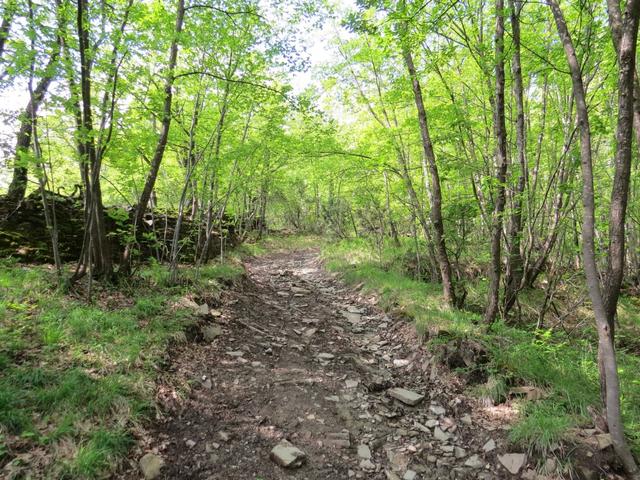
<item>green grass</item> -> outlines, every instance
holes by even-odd
[[[553,447],[565,438],[569,429],[575,425],[575,421],[558,403],[547,401],[529,402],[522,408],[520,420],[512,428],[509,436],[512,441],[532,451],[547,453],[552,451]]]
[[[327,266],[331,270],[342,272],[345,280],[352,284],[363,284],[363,288],[378,293],[380,297],[380,306],[387,310],[394,310],[409,317],[414,320],[419,333],[423,334],[428,330],[436,330],[445,329],[451,333],[472,334],[479,331],[475,323],[476,315],[465,312],[454,312],[445,307],[440,295],[441,289],[440,285],[418,281],[409,277],[393,264],[389,264],[390,256],[386,257],[387,268],[382,267],[372,252],[368,244],[360,239],[327,246],[323,251]]]
[[[101,478],[113,469],[133,444],[132,429],[154,412],[154,381],[163,355],[169,343],[182,337],[181,333],[196,320],[191,311],[173,308],[175,300],[189,291],[201,296],[218,292],[223,284],[238,276],[243,269],[235,264],[213,264],[201,267],[198,278],[193,271],[183,271],[186,281],[174,286],[166,284],[167,273],[163,266],[154,265],[144,269],[135,280],[118,290],[101,289],[99,302],[94,305],[66,296],[54,288],[53,273],[45,267],[23,266],[5,261],[0,264],[0,468],[11,462],[9,468],[24,477],[67,478]]]
[[[328,269],[339,272],[348,283],[361,285],[364,290],[377,293],[381,307],[410,318],[420,333],[447,331],[446,337],[436,336],[431,342],[446,342],[453,338],[469,338],[482,343],[489,353],[488,363],[482,366],[488,378],[487,382],[472,388],[472,394],[504,402],[513,386],[536,386],[544,390],[545,398],[532,402],[522,401],[519,407],[519,419],[510,433],[511,440],[527,448],[546,452],[552,444],[568,437],[572,427],[590,424],[589,407],[599,407],[599,385],[596,359],[597,345],[594,331],[588,318],[583,318],[585,326],[571,335],[559,330],[551,331],[497,324],[488,332],[478,314],[450,309],[443,303],[440,285],[415,280],[408,275],[404,260],[411,246],[405,245],[400,249],[388,247],[380,251],[364,240],[351,240],[328,245],[322,250]],[[620,347],[618,353],[622,395],[621,399],[626,432],[635,453],[640,455],[640,379],[637,374],[640,370],[640,358]],[[640,325],[640,303],[628,298],[622,301],[621,323],[632,327]],[[481,307],[487,284],[482,280],[466,286],[469,293],[468,302],[476,309]],[[539,291],[524,292],[521,301],[533,306],[542,299]]]

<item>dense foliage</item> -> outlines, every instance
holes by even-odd
[[[394,260],[417,279],[442,285],[442,309],[483,315],[473,321],[489,329],[498,321],[527,330],[560,329],[578,318],[571,312],[583,306],[593,312],[596,327],[579,337],[597,343],[602,400],[615,448],[629,472],[638,471],[622,434],[615,346],[616,315],[620,293],[633,297],[640,283],[640,180],[637,174],[640,143],[640,93],[635,62],[640,1],[526,2],[521,0],[416,2],[409,0],[360,0],[349,8],[321,2],[151,0],[71,1],[4,0],[1,7],[0,48],[0,86],[3,96],[17,95],[25,101],[18,111],[3,111],[14,131],[1,181],[7,186],[0,211],[7,226],[28,193],[39,194],[60,279],[71,285],[87,276],[108,282],[127,277],[149,254],[141,242],[156,241],[155,258],[170,265],[170,280],[177,282],[180,263],[204,264],[212,255],[211,248],[232,235],[242,240],[252,232],[286,229],[369,240],[384,268],[383,253],[390,244],[403,254]],[[65,272],[61,261],[55,195],[76,196],[84,219],[83,241],[74,273]],[[303,48],[309,32],[331,33],[329,61],[315,64],[316,80],[301,91],[291,80],[313,60]],[[533,291],[542,292],[532,312],[523,299]],[[166,215],[162,229],[155,217]]]

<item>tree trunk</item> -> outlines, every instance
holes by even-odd
[[[179,242],[185,207],[187,192],[191,184],[191,178],[198,162],[196,158],[195,151],[196,146],[195,135],[201,107],[200,93],[198,92],[195,100],[189,132],[189,141],[187,150],[185,163],[186,167],[184,183],[179,201],[177,217],[172,240],[170,256],[170,264],[169,268],[170,274],[170,282],[174,284],[177,280],[177,268],[179,253]]]
[[[519,19],[522,6],[522,0],[509,0],[511,15],[512,34],[514,51],[512,60],[513,84],[516,107],[516,136],[517,152],[520,168],[518,182],[513,193],[513,210],[509,230],[509,248],[507,268],[505,277],[504,312],[505,318],[515,303],[520,289],[523,275],[523,260],[521,254],[521,241],[523,229],[523,213],[524,193],[527,182],[528,170],[526,152],[526,139],[524,105],[524,93],[520,52],[520,26]]]
[[[26,155],[31,144],[33,125],[36,120],[38,110],[44,99],[47,91],[53,79],[55,70],[54,66],[57,62],[60,54],[60,43],[59,42],[52,52],[48,63],[45,69],[45,73],[36,86],[25,109],[20,116],[20,127],[17,134],[14,161],[13,176],[5,198],[14,208],[18,207],[24,198],[27,186],[28,178],[28,169]]]
[[[595,243],[595,202],[591,148],[591,138],[585,92],[580,65],[562,12],[555,0],[547,0],[551,8],[570,68],[581,136],[581,160],[583,180],[583,223],[582,232],[584,265],[587,285],[595,316],[598,335],[598,349],[601,385],[607,422],[615,450],[630,476],[635,479],[640,478],[640,473],[624,436],[620,405],[620,391],[614,343],[614,331],[611,326],[619,294],[619,286],[615,284],[622,269],[624,256],[624,225],[628,192],[631,155],[631,131],[633,116],[633,79],[635,67],[635,54],[640,6],[640,1],[632,0],[628,2],[619,42],[619,105],[614,183],[612,194],[610,216],[610,247],[608,257],[608,274],[603,287],[600,283],[600,277],[597,265]]]
[[[225,88],[220,111],[220,116],[216,125],[215,134],[213,158],[214,163],[211,175],[211,182],[208,194],[207,212],[204,244],[201,251],[201,254],[197,262],[198,267],[209,260],[209,251],[214,225],[213,205],[216,200],[219,183],[216,173],[220,163],[220,157],[221,145],[226,116],[228,111],[229,103],[230,87],[227,81]],[[203,193],[207,192],[207,181],[205,177],[205,184],[203,189]]]
[[[80,62],[81,121],[82,129],[80,136],[83,146],[84,158],[80,161],[88,163],[89,177],[89,185],[85,185],[88,209],[88,216],[85,220],[85,228],[89,233],[90,256],[88,260],[92,276],[109,279],[113,272],[113,264],[110,246],[108,242],[104,216],[100,183],[101,159],[97,156],[94,137],[91,101],[91,64],[89,48],[89,26],[84,24],[87,18],[87,0],[78,0],[77,19],[77,31],[79,44]],[[80,262],[84,261],[81,257]]]
[[[491,242],[491,255],[490,282],[487,305],[484,316],[485,322],[490,324],[495,321],[499,308],[499,299],[501,268],[501,242],[503,223],[502,217],[504,212],[505,202],[505,186],[507,170],[507,144],[505,120],[505,81],[504,58],[504,0],[496,0],[495,57],[495,75],[496,79],[494,109],[494,130],[497,143],[496,148],[496,191],[492,223]]]
[[[164,99],[162,117],[160,132],[145,184],[135,211],[133,220],[134,226],[134,236],[138,226],[141,225],[154,187],[167,144],[172,118],[172,106],[174,75],[175,68],[177,63],[178,47],[179,38],[182,31],[184,19],[185,9],[184,0],[177,0],[177,8],[174,37],[171,44],[164,87]],[[126,246],[121,265],[125,272],[129,271],[132,251],[133,247],[131,243]]]
[[[8,0],[4,6],[4,10],[2,14],[2,21],[0,25],[0,61],[2,58],[4,53],[6,41],[9,35],[10,30],[14,15],[16,6],[14,0]]]
[[[443,288],[443,295],[445,302],[452,306],[457,306],[456,295],[453,282],[451,265],[447,253],[442,212],[442,198],[439,174],[429,132],[427,118],[423,100],[421,87],[417,75],[412,55],[408,47],[403,47],[403,54],[405,62],[411,79],[415,102],[418,114],[424,157],[427,163],[430,183],[430,191],[431,209],[430,214],[434,232],[435,249]]]
[[[623,17],[619,2],[607,0],[607,8],[610,26],[612,33],[613,44],[617,54],[620,55],[620,46],[623,34]],[[633,106],[633,126],[636,137],[636,148],[640,149],[640,81],[637,74],[637,68],[634,66],[633,73],[634,77],[633,82],[633,91],[634,95]]]
[[[383,171],[383,175],[385,187],[385,205],[391,234],[393,242],[396,247],[400,247],[401,246],[396,226],[392,216],[390,201],[389,183],[387,171]]]

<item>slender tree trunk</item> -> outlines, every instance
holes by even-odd
[[[90,185],[86,185],[86,191],[88,207],[88,216],[85,220],[85,230],[89,230],[90,244],[90,254],[89,263],[92,275],[109,279],[113,274],[113,261],[107,235],[105,223],[100,182],[101,160],[97,155],[94,136],[91,101],[91,64],[89,48],[89,26],[84,24],[88,17],[86,0],[78,0],[77,17],[77,31],[79,44],[80,62],[81,119],[82,125],[81,139],[85,156],[82,161],[88,163]]]
[[[135,211],[133,220],[134,228],[134,235],[136,235],[136,230],[142,223],[153,190],[168,141],[168,137],[172,119],[172,104],[173,94],[174,74],[177,62],[179,38],[183,28],[185,9],[185,4],[184,0],[177,0],[177,10],[176,15],[175,30],[170,50],[164,87],[164,99],[160,132],[145,184]],[[125,272],[129,271],[133,246],[131,243],[126,246],[121,265]]]
[[[609,240],[607,270],[602,291],[606,318],[597,323],[600,336],[602,364],[606,372],[606,391],[607,421],[616,452],[621,459],[628,473],[636,478],[640,478],[640,472],[625,440],[620,409],[619,379],[617,369],[614,345],[615,331],[615,317],[624,273],[625,259],[625,231],[630,182],[631,165],[632,133],[634,114],[634,89],[637,36],[640,13],[640,0],[629,0],[623,16],[621,36],[619,40],[618,55],[619,74],[618,79],[618,119],[616,133],[615,171],[610,203]],[[611,10],[615,4],[614,0],[607,0]]]
[[[259,212],[258,214],[259,222],[258,239],[262,239],[266,234],[268,230],[266,219],[266,215],[268,199],[270,187],[269,182],[269,177],[264,178],[261,184],[259,202]],[[267,171],[268,169],[268,163],[267,165]]]
[[[8,38],[13,19],[15,12],[16,5],[14,0],[6,0],[2,14],[2,21],[0,25],[0,61],[2,58],[4,53],[6,42]]]
[[[439,174],[428,127],[427,117],[423,100],[421,86],[418,79],[412,55],[408,47],[403,47],[403,54],[405,62],[411,79],[415,102],[418,114],[424,157],[427,163],[430,183],[430,191],[431,209],[430,213],[436,254],[443,288],[443,295],[445,302],[452,306],[457,306],[456,295],[453,283],[451,264],[447,253],[442,212],[442,197]]]
[[[398,149],[396,152],[401,171],[401,176],[403,180],[409,201],[413,208],[414,213],[419,222],[425,236],[427,243],[431,245],[433,242],[428,222],[421,204],[419,200],[410,175],[408,162],[405,153]]]
[[[524,92],[520,52],[520,14],[522,7],[522,0],[510,0],[509,5],[511,12],[511,18],[513,45],[514,50],[512,62],[513,80],[513,87],[516,106],[516,136],[517,152],[520,168],[518,181],[513,194],[513,211],[510,222],[509,235],[510,240],[505,283],[504,313],[505,318],[516,301],[523,277],[523,261],[521,253],[521,243],[523,228],[523,208],[525,187],[527,183],[528,171],[526,152],[526,133],[524,107]]]
[[[620,46],[623,34],[623,17],[619,2],[607,0],[607,8],[610,26],[612,33],[613,44],[617,54],[620,55]],[[636,148],[640,150],[640,80],[637,74],[637,68],[634,66],[633,73],[634,77],[633,82],[634,95],[633,106],[633,126],[636,137]]]
[[[195,138],[196,129],[198,122],[201,107],[199,91],[195,100],[189,133],[189,141],[186,156],[186,169],[184,182],[178,206],[178,212],[172,240],[170,256],[170,281],[174,284],[177,280],[177,268],[179,252],[179,243],[181,230],[184,214],[187,192],[191,183],[191,178],[198,162],[197,163],[195,152],[196,145]]]
[[[395,246],[400,248],[400,241],[398,235],[397,229],[394,221],[392,217],[392,214],[390,202],[390,196],[388,175],[386,170],[383,171],[383,175],[385,187],[385,206],[388,218],[389,225],[392,238]]]
[[[31,130],[33,145],[33,150],[36,163],[40,170],[38,176],[38,181],[46,227],[51,239],[52,252],[59,284],[62,277],[62,264],[59,252],[58,235],[57,223],[55,213],[55,202],[51,201],[51,209],[49,204],[47,188],[48,180],[46,171],[46,167],[42,159],[42,151],[40,145],[38,134],[37,116],[36,112],[31,111],[29,117],[31,120]],[[33,86],[33,82],[35,69],[35,63],[33,59],[30,65],[28,88],[30,99],[29,104],[34,108],[37,104],[34,97],[35,93]],[[32,32],[35,32],[36,26],[34,20],[32,3],[29,1],[29,24]],[[59,56],[63,40],[60,29],[57,34],[57,47],[55,55]],[[35,51],[34,38],[32,37],[31,49]],[[60,11],[60,1],[56,2],[57,11]],[[63,24],[59,16],[58,22],[59,28]]]
[[[595,201],[590,128],[586,98],[581,69],[563,13],[555,0],[548,0],[567,59],[570,68],[581,136],[581,160],[583,180],[583,217],[582,236],[584,265],[587,285],[594,311],[598,335],[598,349],[602,391],[607,422],[615,450],[630,476],[635,479],[640,478],[640,473],[625,438],[620,407],[620,394],[616,355],[614,347],[614,332],[611,326],[611,308],[615,312],[619,291],[615,283],[621,273],[624,251],[624,224],[626,211],[631,157],[631,131],[633,116],[633,81],[640,1],[628,0],[620,38],[618,93],[619,104],[614,182],[610,213],[610,243],[608,273],[604,287],[600,283],[600,277],[597,264],[595,242]]]
[[[59,285],[62,278],[62,263],[59,251],[59,233],[55,209],[55,200],[49,201],[47,188],[48,182],[48,178],[45,164],[42,158],[42,150],[39,142],[37,130],[37,126],[34,122],[33,129],[33,141],[35,158],[40,168],[38,179],[39,187],[45,220],[45,224],[51,239],[53,257]]]
[[[495,57],[495,76],[494,129],[496,140],[496,191],[494,201],[491,238],[491,256],[490,281],[487,305],[484,316],[485,322],[490,324],[495,321],[499,308],[499,299],[501,268],[501,242],[503,223],[503,216],[505,205],[505,186],[507,170],[507,142],[505,120],[505,80],[504,57],[504,0],[496,0]]]
[[[221,144],[223,135],[223,131],[228,110],[228,104],[230,92],[230,88],[229,83],[226,83],[220,112],[220,116],[216,125],[215,134],[214,152],[213,155],[214,163],[211,175],[211,182],[209,190],[204,244],[202,248],[200,256],[197,262],[198,266],[208,261],[209,257],[209,250],[211,243],[211,237],[213,233],[214,223],[213,206],[217,196],[217,189],[219,184],[218,179],[216,174],[219,167],[220,159]],[[206,185],[202,192],[207,191]]]
[[[60,43],[58,42],[52,52],[48,63],[44,70],[45,74],[39,81],[30,98],[27,106],[20,116],[20,127],[17,134],[12,181],[9,186],[5,199],[15,208],[21,203],[24,198],[28,181],[28,169],[26,156],[31,144],[33,126],[37,117],[37,113],[45,97],[47,91],[54,77],[55,68],[54,67],[58,60],[60,53]]]
[[[611,220],[609,224],[609,250],[607,270],[603,292],[605,305],[612,338],[614,337],[615,317],[624,271],[626,214],[628,202],[630,181],[632,138],[630,133],[633,127],[635,106],[640,103],[640,97],[634,97],[634,88],[637,84],[635,61],[638,18],[640,10],[640,0],[629,0],[623,19],[617,0],[608,0],[607,3],[614,42],[618,56],[619,75],[618,84],[618,119],[616,137],[615,171],[611,199]]]
[[[220,243],[221,241],[221,260],[222,258],[222,253],[225,239],[223,227],[224,219],[226,211],[233,189],[234,178],[239,164],[240,157],[236,154],[229,176],[229,182],[225,193],[219,208],[217,217],[219,230],[221,233]],[[241,145],[244,145],[248,136],[250,123],[253,116],[253,105],[252,105],[247,116],[247,119],[243,130],[243,134],[241,140]]]

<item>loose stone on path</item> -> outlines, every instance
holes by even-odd
[[[412,470],[407,470],[404,475],[403,478],[403,480],[415,480],[417,477],[417,472],[416,472]]]
[[[482,468],[485,464],[485,462],[477,455],[472,455],[472,456],[468,458],[464,465],[468,467],[476,469],[478,468]]]
[[[513,475],[517,474],[524,465],[526,460],[526,455],[521,453],[512,453],[510,454],[498,455],[498,459],[501,464]]]
[[[394,388],[387,391],[390,396],[403,403],[410,406],[414,406],[420,403],[424,399],[424,395],[419,394],[415,392],[401,388]]]
[[[339,448],[349,448],[351,445],[350,439],[350,435],[348,431],[344,431],[342,432],[336,432],[327,434],[326,439],[325,437],[324,443],[328,446]]]
[[[357,450],[358,456],[362,459],[368,460],[372,457],[370,449],[368,445],[362,444],[360,445],[359,445]]]
[[[284,468],[297,468],[301,466],[306,459],[306,454],[286,440],[281,440],[271,451],[270,457],[275,463]]]
[[[223,334],[222,328],[218,325],[209,325],[201,329],[203,337],[206,341],[211,342],[221,335]]]
[[[372,471],[376,469],[376,466],[368,459],[363,459],[359,464],[361,469],[368,471]]]
[[[356,388],[359,384],[360,383],[359,380],[352,380],[349,379],[345,380],[345,385],[347,389],[351,389]]]
[[[488,452],[487,453],[492,451],[495,450],[496,446],[496,444],[494,440],[493,439],[489,439],[484,445],[482,448],[484,452]]]
[[[311,291],[305,288],[304,288],[293,286],[292,288],[291,286],[291,290],[294,294],[305,295],[309,294],[312,292]]]
[[[334,359],[335,357],[335,355],[328,353],[322,352],[324,353],[320,353],[316,356],[320,359],[325,361]]]
[[[448,441],[450,437],[450,434],[446,433],[440,428],[435,426],[433,434],[435,439],[444,442]]]
[[[466,455],[466,450],[463,448],[459,447],[455,446],[457,447],[454,447],[454,456],[459,459],[464,458]]]
[[[151,453],[146,453],[139,461],[139,465],[143,475],[146,480],[152,480],[156,478],[160,475],[164,463],[161,457],[155,454]]]
[[[205,316],[207,316],[209,313],[209,307],[206,303],[199,306],[198,307],[197,311],[198,315]]]

